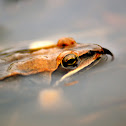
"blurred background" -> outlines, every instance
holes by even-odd
[[[84,43],[95,43],[107,48],[113,52],[115,59],[113,62],[107,62],[93,68],[87,72],[82,71],[74,76],[74,80],[79,80],[78,84],[72,86],[66,87],[62,85],[53,89],[51,85],[47,85],[40,81],[40,76],[18,77],[0,82],[0,126],[34,126],[34,125],[38,126],[42,125],[47,126],[62,126],[66,125],[73,126],[110,126],[126,126],[126,76],[125,78],[126,70],[126,6],[126,0],[52,0],[0,0],[0,49],[9,48],[7,47],[27,46],[33,41],[40,40],[50,40],[56,42],[61,37],[73,37],[77,42]],[[54,80],[59,77],[54,76]]]

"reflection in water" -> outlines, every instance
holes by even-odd
[[[81,118],[80,121],[81,124],[88,124],[93,122],[103,116],[106,112],[107,111],[99,111],[101,112],[92,113]]]
[[[57,88],[53,89],[49,89],[41,90],[41,92],[39,94],[39,100],[41,107],[45,110],[50,110],[48,111],[53,110],[55,110],[60,109],[66,107],[64,108],[69,107],[70,107],[70,103],[64,98],[63,94],[63,90],[59,89],[55,89]]]
[[[9,124],[11,126],[15,126],[16,125],[19,118],[19,114],[16,110],[16,112],[14,112],[10,119]]]
[[[74,37],[78,42],[93,43],[91,42],[107,47],[114,52],[116,59],[111,63],[97,69],[93,68],[89,73],[80,73],[77,79],[80,81],[78,85],[60,88],[51,88],[42,81],[44,79],[38,75],[35,77],[32,76],[24,78],[12,80],[10,81],[0,82],[0,126],[43,126],[65,126],[63,125],[75,126],[125,126],[126,122],[126,102],[125,98],[126,94],[126,80],[125,76],[126,70],[126,61],[125,57],[126,53],[126,18],[125,14],[126,10],[126,1],[124,0],[117,1],[111,0],[105,0],[101,1],[97,0],[92,2],[79,0],[78,1],[66,0],[58,1],[60,0],[0,0],[0,49],[4,46],[15,46],[19,44],[21,45],[25,44],[18,41],[42,38],[42,39],[56,40],[61,37],[66,36]]]
[[[87,115],[85,115],[81,117],[79,117],[81,118],[77,120],[77,125],[78,123],[82,125],[88,125],[86,124],[91,125],[91,124],[95,125],[95,123],[98,124],[96,122],[100,121],[103,122],[101,121],[107,118],[109,118],[108,122],[111,122],[111,119],[115,118],[114,119],[119,117],[120,119],[120,115],[119,112],[122,111],[126,111],[126,103],[122,103],[124,104],[120,104],[119,106],[111,107],[106,109],[106,108],[102,110],[96,111],[98,112],[93,112]],[[123,125],[123,121],[126,119],[123,120],[123,118],[121,123],[121,119],[119,123],[120,125],[122,123]],[[113,122],[116,123],[116,122],[117,121]]]

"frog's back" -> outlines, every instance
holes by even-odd
[[[51,55],[53,50],[54,52],[55,50],[49,49],[42,49],[31,51],[30,49],[16,50],[8,49],[10,50],[1,51],[0,54],[0,80],[1,80],[7,77],[16,75],[20,74],[21,75],[26,75],[33,74],[41,72],[48,71],[52,72],[53,71],[57,68],[57,64],[55,58],[56,60],[56,55]]]

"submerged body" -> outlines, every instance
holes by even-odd
[[[56,70],[61,64],[62,68],[67,69],[69,72],[62,77],[61,80],[62,80],[67,77],[90,65],[91,64],[96,61],[99,61],[103,55],[108,54],[112,56],[113,58],[113,54],[107,49],[103,48],[100,46],[96,44],[82,44],[76,43],[74,39],[70,38],[61,38],[58,42],[58,43],[44,48],[30,49],[26,49],[14,51],[7,52],[9,51],[4,51],[0,53],[0,80],[2,80],[8,77],[16,75],[27,75],[34,74],[47,71],[51,73]]]

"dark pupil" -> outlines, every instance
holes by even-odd
[[[71,59],[67,61],[68,66],[69,65],[73,65],[76,61],[76,59]]]
[[[73,66],[73,67],[77,66],[77,63],[78,59],[76,55],[72,54],[69,54],[65,56],[62,62],[62,63],[64,67]]]

